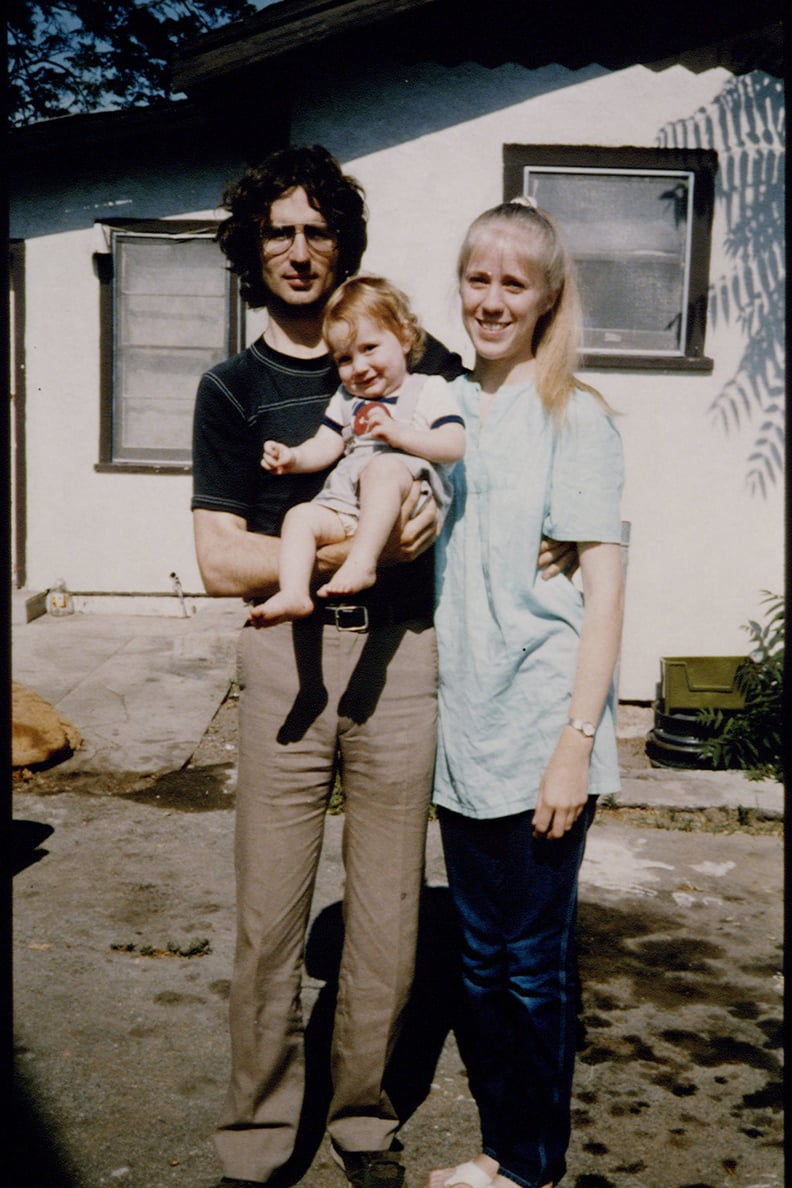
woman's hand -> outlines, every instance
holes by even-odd
[[[548,580],[562,573],[570,579],[580,566],[577,544],[572,541],[557,541],[550,538],[543,537],[540,544],[537,566],[541,574],[542,580]]]
[[[589,763],[593,741],[570,727],[565,727],[543,776],[533,820],[534,836],[550,839],[560,839],[572,827],[585,806],[588,798]]]
[[[584,613],[573,688],[566,712],[571,716],[598,724],[607,697],[618,655],[623,611],[623,572],[619,545],[614,543],[579,542],[578,553],[580,558],[584,599]],[[564,726],[544,775],[534,817],[534,831],[537,836],[559,838],[570,828],[585,805],[588,793],[589,760],[594,741],[570,726]]]

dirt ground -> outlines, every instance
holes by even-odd
[[[14,784],[15,818],[22,827],[17,859],[15,947],[19,1097],[11,1188],[213,1188],[220,1176],[210,1137],[224,1096],[228,1060],[226,1014],[233,939],[231,827],[236,759],[236,698],[231,694],[219,711],[188,766],[158,777],[67,774],[57,769],[20,776]],[[780,1188],[784,1182],[782,1056],[782,821],[747,810],[618,809],[605,804],[592,827],[589,852],[595,860],[581,885],[580,960],[583,987],[568,1188]],[[476,1142],[476,1117],[455,1035],[454,1005],[449,996],[449,907],[436,838],[429,855],[427,893],[414,1000],[392,1071],[391,1093],[406,1121],[403,1131],[409,1188],[424,1188],[429,1167],[469,1157]],[[302,1160],[290,1182],[303,1188],[342,1188],[322,1137],[328,1048],[340,938],[340,833],[343,817],[330,818],[321,896],[308,944],[305,1006],[310,1067],[314,1070]],[[641,738],[621,742],[624,771],[647,765]]]
[[[45,770],[16,772],[14,777],[16,786],[24,785],[39,795],[57,794],[64,791],[83,792],[87,794],[133,796],[139,803],[151,803],[167,808],[170,802],[181,811],[201,811],[233,807],[233,778],[237,757],[237,694],[233,687],[219,708],[191,760],[183,770],[158,776],[143,776],[133,773],[65,773],[56,766]],[[701,832],[729,833],[738,830],[745,833],[784,836],[783,819],[747,808],[733,809],[720,808],[688,810],[665,807],[650,808],[612,807],[607,802],[599,804],[599,817],[610,816],[623,823],[641,827]],[[650,768],[643,736],[618,739],[621,773],[628,775]]]

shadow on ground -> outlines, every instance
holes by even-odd
[[[583,1003],[574,1106],[575,1163],[587,1172],[570,1180],[570,1188],[694,1188],[714,1188],[725,1183],[782,1184],[782,1115],[781,929],[777,883],[766,872],[779,853],[774,839],[734,833],[716,837],[654,830],[644,834],[652,861],[666,880],[650,897],[583,887],[579,929]],[[476,1124],[462,1065],[453,921],[446,887],[425,888],[414,991],[386,1084],[401,1119],[412,1119],[405,1140],[410,1167],[432,1167],[438,1150],[465,1152]],[[107,1135],[107,1150],[116,1148],[113,1107],[129,1099],[128,1075],[118,1064],[118,1045],[97,1056],[109,1071],[80,1097],[80,1084],[68,1081],[61,1057],[61,1024],[43,1012],[33,1018],[48,1036],[38,1051],[39,1033],[31,1023],[28,1052],[20,1048],[12,1121],[11,1188],[97,1188],[107,1165],[96,1154],[98,1134]],[[307,1089],[297,1148],[281,1185],[327,1185],[339,1177],[321,1152],[330,1093],[330,1045],[343,931],[340,903],[332,902],[314,919],[306,950],[307,975],[318,991],[306,1028]],[[164,1037],[180,1052],[205,1023],[220,982],[202,984],[197,975],[173,995],[151,994],[147,1027],[129,1028],[139,1059],[160,1060]],[[145,1157],[155,1170],[138,1184],[161,1188],[167,1157],[202,1144],[209,1149],[214,1095],[223,1089],[215,1076],[184,1083],[166,1069],[152,1097],[140,1094],[141,1119],[147,1118],[162,1094],[191,1093],[204,1121],[189,1123],[185,1133],[148,1136]],[[165,875],[119,888],[114,867],[102,893],[87,901],[139,930],[160,926],[173,889]],[[21,872],[46,858],[52,825],[26,820],[13,822],[13,868]],[[207,796],[227,805],[226,771],[220,764],[196,773],[189,813],[199,811]],[[57,953],[34,986],[36,1007],[45,1008],[53,974],[66,976]],[[84,853],[81,833],[75,837],[70,878],[82,877]],[[205,914],[224,901],[198,885],[197,910]],[[165,808],[176,782],[159,780],[153,803]],[[718,882],[704,870],[725,859],[734,871]],[[52,920],[60,924],[67,881],[51,902]],[[182,836],[196,818],[174,817],[174,836]],[[30,918],[38,921],[44,902],[30,894]],[[57,1073],[60,1097],[43,1081],[46,1070]],[[55,863],[58,851],[53,841],[50,859],[33,874],[39,878]],[[157,837],[154,813],[139,836]],[[88,967],[79,958],[74,968],[77,988]],[[87,1027],[88,1017],[76,1013],[70,1027]],[[66,981],[70,1010],[79,991]],[[113,1010],[126,998],[112,985]],[[84,1010],[96,1009],[96,998],[86,997]],[[33,934],[32,951],[47,947]],[[211,1154],[204,1150],[201,1164],[211,1168]],[[76,1171],[63,1152],[81,1160]],[[118,1044],[128,1043],[121,1027]]]
[[[43,843],[54,831],[54,827],[44,823],[19,819],[14,819],[12,823],[10,844],[12,873],[16,874],[39,861],[47,855],[48,851],[41,848]]]
[[[427,1098],[446,1039],[452,1030],[458,1030],[458,1002],[456,994],[454,928],[448,890],[442,886],[424,889],[414,985],[401,1033],[390,1063],[385,1088],[402,1123],[406,1122]],[[308,1173],[323,1140],[332,1090],[330,1075],[330,1053],[343,935],[341,903],[333,903],[316,917],[306,947],[306,974],[324,983],[310,1016],[305,1035],[306,1087],[304,1106],[294,1154],[278,1183],[285,1186],[296,1185]]]
[[[17,1064],[14,1073],[12,1092],[10,1132],[10,1171],[9,1188],[77,1188],[82,1182],[77,1170],[70,1165],[52,1119],[42,1117],[34,1092]]]

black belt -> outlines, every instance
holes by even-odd
[[[414,607],[385,604],[350,604],[320,603],[311,617],[325,625],[335,626],[337,630],[364,633],[379,627],[390,626],[412,620],[425,620],[427,624],[431,622],[431,615]]]

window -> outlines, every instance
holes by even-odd
[[[509,145],[504,149],[504,198],[528,195],[557,218],[578,268],[584,308],[584,367],[712,369],[712,361],[704,356],[709,256],[716,156],[712,151]]]
[[[227,271],[223,256],[215,241],[215,225],[187,221],[102,223],[106,252],[96,257],[102,290],[102,407],[99,469],[188,470],[191,462],[192,414],[199,376],[207,369],[240,348],[241,310],[235,278]]]

